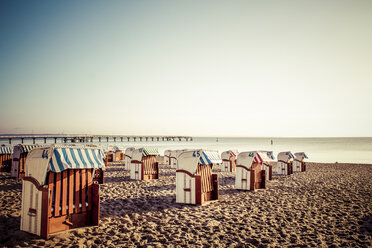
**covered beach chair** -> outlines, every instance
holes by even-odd
[[[178,156],[178,167],[176,171],[176,202],[190,204],[201,205],[205,202],[219,199],[218,182],[218,178],[217,174],[212,174],[212,170],[213,164],[220,164],[222,161],[218,152],[209,151],[199,150],[189,150],[182,153]]]
[[[134,147],[128,147],[130,148],[126,148],[124,153],[125,159],[124,166],[125,170],[130,170],[130,166],[132,158],[132,155],[135,149]]]
[[[107,167],[108,163],[110,163],[114,161],[114,152],[112,151],[106,151],[105,154],[105,164]]]
[[[303,152],[297,152],[299,153],[294,153],[293,166],[293,172],[302,172],[306,171],[306,164],[303,160],[308,158],[306,154]]]
[[[177,169],[178,167],[178,159],[179,155],[186,151],[190,151],[190,149],[184,149],[180,150],[172,150],[171,153],[170,160],[171,158],[170,164],[171,162],[171,168],[173,168]]]
[[[12,157],[13,148],[10,146],[0,146],[0,172],[9,172],[11,171]]]
[[[249,152],[245,152],[239,153],[237,158],[236,165],[235,188],[242,190],[252,190],[265,188],[266,184],[266,177],[265,170],[262,168],[263,160],[260,155],[257,151],[253,151]]]
[[[14,145],[12,157],[11,174],[12,177],[21,178],[23,178],[25,173],[26,159],[29,152],[33,149],[37,147],[41,146],[36,144],[31,145],[19,144],[15,146]]]
[[[143,180],[158,179],[159,177],[159,166],[157,160],[156,162],[156,158],[159,154],[158,150],[155,148],[141,148],[133,150],[132,158],[130,166],[130,178],[136,180]]]
[[[170,158],[170,162],[171,168],[177,168],[178,164],[178,156],[184,151],[180,150],[171,150],[170,153],[171,153]]]
[[[289,151],[285,152],[280,152],[277,157],[278,160],[277,165],[277,174],[280,175],[289,175],[293,173],[292,159],[294,158],[293,154]]]
[[[78,227],[99,224],[99,211],[100,207],[99,190],[99,185],[93,182],[95,171],[104,168],[103,153],[99,148],[71,146],[53,145],[49,146],[33,149],[28,156],[26,169],[22,187],[21,230],[47,238],[53,233]]]
[[[229,150],[221,153],[222,162],[221,171],[228,172],[235,172],[236,166],[236,161],[237,153],[239,153],[235,150]]]
[[[258,152],[263,161],[262,165],[262,169],[265,170],[265,176],[266,180],[272,180],[273,168],[272,164],[271,164],[275,159],[274,154],[273,156],[273,151],[260,151]]]
[[[171,150],[165,150],[164,153],[164,164],[167,165],[171,165]]]
[[[113,161],[123,161],[124,159],[124,152],[118,147],[114,147],[113,157]]]

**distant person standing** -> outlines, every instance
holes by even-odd
[[[271,145],[273,145],[273,140],[271,140]]]

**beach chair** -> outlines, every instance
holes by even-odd
[[[212,170],[213,164],[217,164],[222,162],[218,152],[214,151],[196,150],[189,150],[182,153],[178,156],[178,167],[176,171],[176,202],[188,204],[201,205],[206,202],[219,199],[218,182],[217,174],[212,174]]]
[[[262,169],[265,170],[265,179],[268,180],[272,180],[273,169],[272,162],[274,162],[275,158],[273,154],[273,151],[258,151],[259,154],[263,161],[262,165]]]
[[[241,190],[250,190],[261,189],[265,188],[266,184],[266,171],[262,168],[263,160],[260,155],[257,151],[252,151],[250,152],[243,152],[238,154],[236,165],[235,188]]]
[[[236,166],[236,161],[237,151],[235,150],[229,150],[221,153],[222,162],[221,171],[228,172],[235,172]]]
[[[306,154],[303,152],[297,152],[299,153],[294,153],[293,166],[293,172],[302,172],[306,171],[306,164],[303,160],[308,158]]]
[[[141,148],[133,150],[132,158],[130,166],[130,178],[136,180],[145,180],[158,179],[159,177],[159,165],[157,161],[156,162],[156,158],[159,154],[158,150],[155,148]]]
[[[171,150],[170,153],[171,153],[170,156],[170,162],[171,168],[177,168],[178,162],[178,155],[182,153],[184,151],[180,150]]]
[[[170,157],[171,161],[170,160],[171,165],[171,168],[173,168],[177,169],[178,167],[178,156],[182,153],[186,151],[190,151],[190,149],[184,149],[180,150],[172,150],[171,153]]]
[[[99,191],[99,185],[93,181],[95,172],[104,168],[103,153],[99,148],[71,146],[53,145],[47,147],[37,148],[33,149],[28,156],[26,164],[27,164],[22,186],[21,230],[38,235],[46,239],[53,233],[78,227],[99,224],[99,210],[100,206]]]
[[[121,150],[117,150],[114,152],[115,156],[114,161],[124,161],[124,152]]]
[[[110,163],[114,161],[114,152],[112,151],[106,151],[105,154],[105,163],[107,167],[108,163]]]
[[[294,158],[293,154],[289,151],[285,152],[280,152],[277,157],[278,160],[277,165],[277,174],[280,175],[290,175],[293,173],[293,169],[292,160]]]
[[[0,146],[0,172],[9,172],[11,171],[12,157],[13,148],[10,146]]]
[[[29,152],[33,149],[41,146],[36,144],[30,145],[20,144],[15,146],[14,145],[12,157],[11,173],[11,177],[22,178],[23,178],[25,173],[26,159]]]
[[[124,169],[126,170],[130,170],[130,166],[132,158],[132,155],[135,149],[134,147],[128,147],[130,148],[126,148],[124,153],[125,159]]]
[[[171,165],[171,150],[165,150],[164,153],[164,164],[167,165]]]

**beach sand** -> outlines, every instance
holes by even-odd
[[[48,240],[20,231],[21,180],[11,179],[7,173],[0,173],[0,246],[18,246],[22,247],[39,246],[68,247],[128,247],[132,246],[155,247],[191,247],[195,246],[236,247],[340,247],[348,246],[372,247],[372,165],[308,163],[307,171],[289,176],[275,176],[265,190],[249,191],[239,191],[234,189],[234,173],[218,172],[219,176],[220,201],[201,206],[175,204],[175,170],[163,165],[159,180],[145,181],[130,181],[128,172],[123,170],[123,166],[115,164],[108,166],[105,175],[105,184],[101,186],[101,226],[80,228],[55,234]]]

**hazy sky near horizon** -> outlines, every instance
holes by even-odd
[[[239,136],[372,136],[372,1],[287,1],[281,0],[267,1],[16,1],[0,1],[0,133],[70,133],[148,135]]]

